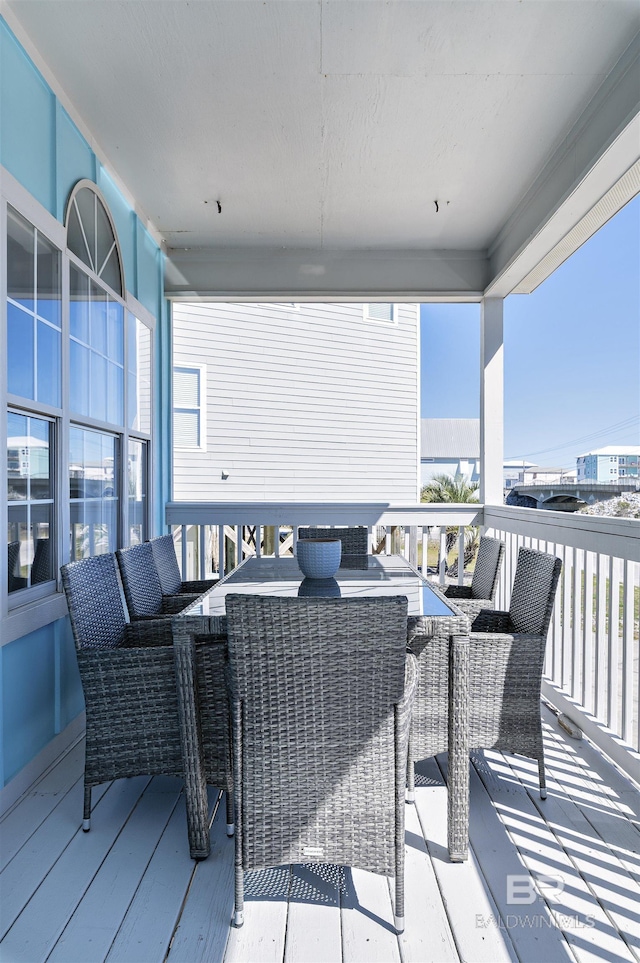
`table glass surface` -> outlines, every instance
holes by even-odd
[[[404,596],[408,599],[408,614],[451,617],[460,614],[435,593],[431,587],[401,556],[344,556],[335,578],[317,580],[305,579],[294,557],[252,557],[247,559],[197,601],[181,612],[177,618],[193,616],[216,616],[225,614],[225,595],[231,593],[276,596],[330,597],[341,598]]]

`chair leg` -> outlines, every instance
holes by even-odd
[[[415,802],[415,770],[412,752],[411,738],[409,738],[407,757],[406,787],[405,801],[412,804]]]
[[[226,832],[228,837],[232,837],[234,834],[234,809],[233,794],[231,790],[227,788],[226,793]]]
[[[85,782],[84,791],[84,800],[83,821],[82,828],[84,832],[88,832],[91,827],[91,786],[87,786]]]
[[[233,801],[235,805],[235,856],[234,879],[234,897],[235,901],[233,923],[234,927],[241,927],[244,922],[244,886],[242,852],[242,726],[241,722],[242,714],[242,709],[240,700],[234,700],[232,707],[232,729],[233,737],[232,741],[233,763]]]
[[[547,793],[545,773],[544,761],[543,757],[538,760],[539,777],[540,791],[540,798],[544,801],[547,797]]]

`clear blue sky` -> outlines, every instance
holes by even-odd
[[[640,445],[640,197],[636,197],[530,295],[512,295],[505,300],[504,316],[505,402],[505,458],[522,458],[542,466],[574,468],[577,455],[607,445]],[[422,418],[471,418],[479,416],[479,373],[480,305],[428,304],[421,307]]]

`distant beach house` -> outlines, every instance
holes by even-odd
[[[607,446],[577,457],[577,481],[608,482],[616,482],[622,479],[639,479],[640,446]]]
[[[419,430],[418,305],[409,303],[175,303],[173,313],[174,339],[174,499],[184,501],[340,501],[417,502],[419,498]]]
[[[454,476],[459,475],[472,482],[479,482],[480,440],[480,426],[479,419],[421,419],[421,475],[422,485],[426,484],[436,475],[443,474]]]

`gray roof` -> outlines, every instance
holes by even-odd
[[[480,426],[479,419],[421,419],[421,458],[479,458],[480,452]]]

